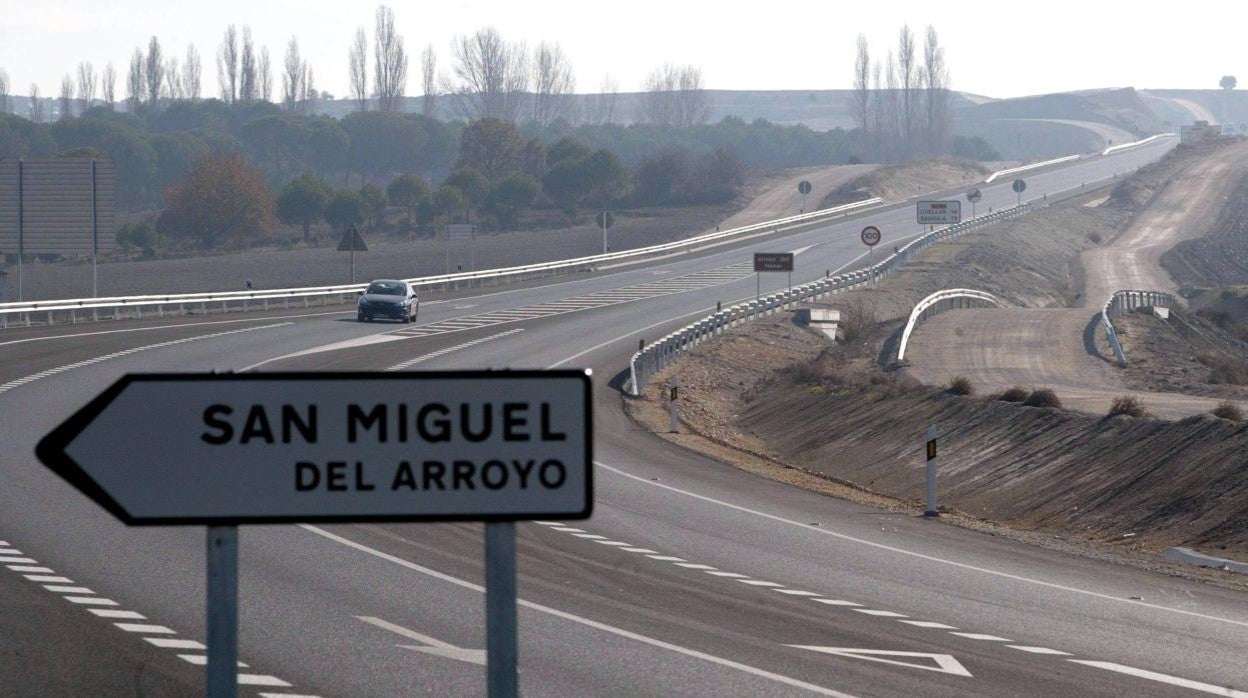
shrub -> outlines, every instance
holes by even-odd
[[[1228,401],[1223,401],[1211,411],[1213,415],[1223,419],[1227,419],[1233,421],[1243,421],[1244,417],[1243,412],[1239,406],[1232,402]]]
[[[1099,232],[1093,232],[1087,235],[1087,239],[1091,242],[1095,244],[1100,244],[1102,241],[1102,237]]]
[[[874,310],[860,297],[855,299],[853,303],[843,310],[839,326],[843,339],[847,343],[853,342],[860,338],[867,331],[877,323],[878,318]]]
[[[1022,403],[1024,406],[1033,407],[1042,407],[1061,408],[1061,404],[1060,400],[1052,390],[1046,388],[1032,391]]]
[[[1210,369],[1209,383],[1217,384],[1248,385],[1248,364],[1230,359],[1217,354],[1206,353],[1198,356],[1198,360]]]
[[[1114,399],[1106,416],[1111,416],[1123,415],[1135,418],[1147,416],[1147,413],[1143,405],[1137,398],[1130,396],[1121,396]]]
[[[1019,386],[1015,386],[1006,390],[997,397],[998,400],[1014,403],[1020,403],[1025,401],[1028,396],[1028,391],[1024,388]]]
[[[950,380],[947,391],[955,395],[968,396],[974,394],[974,388],[970,380],[964,376],[956,376]]]

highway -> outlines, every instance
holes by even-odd
[[[912,206],[902,204],[814,229],[645,264],[423,304],[417,326],[355,323],[353,310],[288,311],[6,330],[0,337],[0,443],[5,444],[5,487],[0,488],[0,530],[7,570],[0,570],[6,612],[0,620],[0,695],[188,695],[202,691],[204,530],[197,528],[127,529],[35,462],[36,440],[124,372],[143,371],[587,367],[595,374],[596,509],[588,522],[520,524],[521,692],[531,696],[640,695],[1248,695],[1248,599],[1242,594],[1023,545],[913,517],[884,512],[765,481],[644,433],[623,415],[618,385],[639,338],[654,339],[715,306],[754,295],[756,278],[742,265],[753,251],[797,251],[796,284],[863,261],[858,232],[867,222],[882,228],[885,247],[918,235]],[[240,658],[244,695],[283,696],[481,695],[484,691],[481,571],[481,527],[473,524],[242,527]],[[1161,156],[1173,141],[1031,174],[1025,200],[1035,200],[1126,172]],[[983,188],[982,209],[1014,204],[1009,179]],[[777,273],[762,279],[764,293],[788,282]]]

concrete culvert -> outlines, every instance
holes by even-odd
[[[1053,391],[1047,388],[1032,391],[1022,403],[1024,406],[1033,407],[1039,407],[1062,408],[1061,401]]]

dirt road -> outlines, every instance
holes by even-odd
[[[1114,291],[1122,289],[1174,289],[1174,284],[1158,262],[1162,253],[1182,239],[1204,235],[1215,220],[1228,191],[1241,172],[1248,171],[1248,142],[1227,148],[1187,165],[1135,216],[1125,230],[1107,245],[1086,251],[1080,257],[1086,283],[1081,307],[1056,309],[1027,308],[968,310],[945,313],[918,327],[911,340],[909,373],[925,383],[942,384],[952,376],[968,376],[981,393],[997,392],[1015,385],[1052,388],[1068,408],[1103,414],[1117,395],[1132,395],[1142,401],[1150,413],[1174,420],[1213,409],[1219,400],[1178,394],[1126,390],[1116,368],[1110,363],[1101,330],[1096,321],[1100,307]]]

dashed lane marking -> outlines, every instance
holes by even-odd
[[[1248,692],[1159,673],[1110,662],[1089,660],[1069,659],[1067,661],[1087,666],[1103,669],[1158,682],[1229,698],[1248,698]]]
[[[951,632],[948,634],[974,640],[998,642],[1012,642],[1012,640],[993,635],[988,634],[961,632]]]
[[[1009,648],[1029,653],[1036,654],[1066,656],[1070,656],[1070,653],[1045,647],[1014,645],[1007,645]]]
[[[178,658],[198,666],[207,666],[206,646],[198,641],[176,637],[176,631],[166,626],[148,622],[145,616],[137,612],[118,608],[118,602],[100,596],[85,586],[76,586],[70,578],[54,574],[52,569],[45,567],[32,567],[21,565],[6,565],[15,572],[34,571],[45,572],[50,574],[23,574],[28,580],[41,584],[48,591],[59,594],[61,598],[88,611],[96,617],[110,620],[115,627],[122,631],[140,636],[142,640],[158,648],[200,652],[200,654],[176,654]],[[238,673],[238,685],[245,686],[289,688],[291,684],[275,676],[255,673]],[[318,696],[304,696],[288,693],[264,693],[259,695],[275,698],[321,698]],[[6,547],[10,544],[0,540],[0,546]],[[247,668],[246,664],[239,662],[239,668]]]

